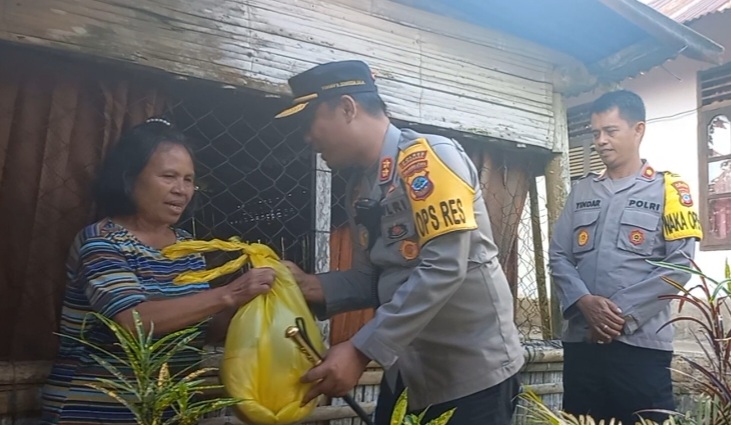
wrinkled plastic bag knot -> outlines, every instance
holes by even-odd
[[[243,400],[234,408],[238,417],[247,423],[259,425],[278,425],[299,422],[311,413],[316,404],[316,400],[301,407],[301,402],[311,385],[299,383],[299,378],[313,366],[300,351],[294,342],[285,337],[285,330],[296,323],[297,318],[303,318],[306,332],[315,348],[322,354],[325,348],[319,329],[289,269],[281,263],[275,252],[264,244],[247,244],[234,239],[228,241],[219,240],[205,241],[194,240],[179,242],[164,249],[162,254],[170,258],[177,258],[194,253],[201,253],[219,250],[241,252],[241,256],[215,269],[186,272],[176,277],[175,283],[184,284],[211,280],[238,270],[248,262],[254,267],[270,267],[274,269],[276,277],[271,291],[256,298],[239,309],[232,319],[228,329],[220,375],[221,381],[229,395]]]

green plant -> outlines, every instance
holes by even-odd
[[[731,292],[731,267],[726,260],[724,267],[724,279],[720,281],[715,280],[701,271],[697,264],[691,260],[690,267],[661,262],[649,262],[654,265],[688,273],[699,277],[701,283],[689,288],[663,276],[664,281],[677,289],[678,294],[662,296],[661,299],[678,301],[678,316],[668,322],[664,326],[683,321],[691,322],[699,325],[699,331],[694,335],[703,352],[704,362],[699,362],[681,355],[682,360],[687,363],[693,373],[675,372],[687,377],[696,384],[699,392],[690,411],[684,413],[674,412],[666,412],[669,416],[662,425],[731,425],[731,330],[724,326],[724,314],[731,315],[731,309],[728,304],[729,296]],[[528,406],[521,406],[527,413],[527,417],[536,423],[559,425],[621,425],[618,421],[597,421],[587,416],[575,416],[562,412],[553,412],[544,404],[538,396],[529,390],[520,395]],[[699,317],[680,315],[686,305],[693,305],[700,313]],[[640,419],[638,423],[642,425],[657,425],[652,420]]]
[[[526,417],[530,422],[538,424],[561,425],[622,425],[622,422],[615,419],[605,420],[596,420],[590,416],[582,415],[576,416],[562,411],[554,412],[543,403],[540,397],[530,390],[526,390],[519,396],[527,403],[518,407],[526,411]],[[704,396],[700,396],[691,411],[682,414],[678,412],[667,411],[668,418],[660,424],[654,421],[640,417],[636,424],[643,425],[699,425],[714,424],[718,422],[708,422],[713,418],[715,406]]]
[[[390,425],[421,425],[428,410],[428,408],[424,409],[419,415],[407,413],[408,407],[408,399],[407,390],[405,389],[398,398],[392,413]],[[456,409],[450,409],[439,416],[423,425],[444,425],[449,422]]]
[[[603,420],[597,421],[593,417],[583,415],[577,416],[561,411],[555,412],[545,405],[539,396],[527,388],[520,394],[520,398],[526,402],[526,405],[520,405],[518,406],[526,412],[526,417],[530,422],[538,424],[561,425],[622,425],[619,421],[612,420],[608,421]]]
[[[153,337],[153,325],[146,333],[138,313],[134,310],[134,332],[97,313],[90,313],[91,319],[99,322],[108,328],[116,338],[115,344],[124,354],[116,354],[96,344],[87,341],[82,334],[80,338],[64,335],[60,336],[72,339],[91,348],[94,353],[89,356],[112,375],[114,379],[98,377],[96,383],[86,384],[109,396],[130,410],[140,425],[195,425],[203,415],[237,404],[240,400],[231,398],[205,399],[197,399],[203,392],[223,388],[219,385],[208,385],[202,376],[217,369],[207,368],[193,369],[198,365],[192,365],[186,369],[171,375],[168,364],[172,357],[185,350],[199,350],[189,345],[200,335],[199,327],[192,327],[168,334],[157,339]],[[132,370],[133,376],[122,373],[124,369]],[[83,330],[87,327],[89,315],[83,323]]]
[[[728,304],[731,287],[731,269],[727,259],[724,265],[724,279],[720,281],[715,280],[703,272],[692,259],[689,267],[661,262],[651,262],[651,264],[670,269],[686,272],[699,277],[700,283],[688,289],[669,278],[663,277],[664,281],[678,290],[678,294],[664,296],[660,299],[678,300],[678,314],[682,313],[685,304],[693,305],[701,315],[698,317],[680,315],[668,322],[665,326],[682,321],[694,323],[700,327],[694,335],[699,346],[703,350],[704,364],[683,356],[683,361],[687,363],[694,373],[677,372],[686,376],[697,385],[700,395],[694,415],[685,415],[686,423],[710,425],[731,424],[731,330],[724,327],[724,314],[731,315],[731,309]]]

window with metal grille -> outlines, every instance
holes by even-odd
[[[594,148],[592,135],[590,125],[590,104],[586,103],[569,109],[568,114],[569,142],[569,148],[570,176],[573,181],[591,172],[599,173],[603,170],[604,166]]]
[[[260,242],[272,247],[283,258],[294,261],[307,270],[313,271],[315,258],[315,208],[314,201],[315,171],[314,156],[302,139],[296,124],[287,120],[273,120],[274,115],[286,105],[286,101],[252,92],[239,92],[218,88],[212,84],[177,84],[170,82],[165,87],[170,97],[167,115],[192,140],[196,158],[196,179],[197,191],[191,215],[179,225],[199,239],[226,239],[237,237],[248,242]],[[212,267],[236,257],[237,253],[214,252],[207,256]]]
[[[701,250],[722,250],[731,249],[731,62],[724,65],[700,72],[698,76],[699,122],[698,134],[700,194],[700,204],[699,209],[704,230],[704,239],[701,243]]]

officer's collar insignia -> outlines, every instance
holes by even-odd
[[[656,176],[656,171],[650,165],[645,162],[639,176],[647,180],[651,180]],[[594,179],[597,181],[603,180],[606,176],[606,168]]]
[[[656,173],[655,171],[652,167],[645,163],[645,164],[641,173],[641,176],[646,179],[649,180],[653,179]]]
[[[606,168],[602,170],[600,174],[595,177],[595,181],[599,181],[604,179],[605,177],[606,179]]]
[[[381,161],[379,175],[379,179],[380,183],[386,183],[390,181],[393,173],[393,158],[389,157],[384,157]]]

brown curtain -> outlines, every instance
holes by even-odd
[[[532,173],[525,159],[497,149],[491,149],[483,145],[474,144],[465,146],[478,169],[485,201],[491,221],[494,239],[499,249],[499,261],[505,272],[515,299],[517,301],[518,269],[519,260],[518,251],[518,229],[522,212],[528,195],[529,183]],[[373,317],[373,311],[369,309],[341,314],[332,318],[330,332],[330,342],[334,344],[348,340],[369,320]],[[334,230],[331,234],[331,270],[346,270],[350,267],[353,247],[350,230],[345,226]]]
[[[530,178],[534,178],[533,173],[529,165],[530,161],[523,157],[519,153],[496,149],[486,146],[475,146],[471,154],[473,161],[478,166],[483,194],[492,226],[494,240],[499,250],[499,261],[506,275],[515,299],[517,300],[518,270],[519,257],[518,252],[518,233],[521,217],[528,193]]]
[[[54,358],[57,343],[56,333],[65,283],[64,265],[69,246],[76,233],[93,218],[90,196],[90,184],[101,158],[110,145],[115,142],[123,128],[140,122],[150,115],[163,113],[165,105],[164,97],[150,83],[139,83],[110,69],[71,60],[45,52],[2,47],[0,53],[4,64],[14,64],[0,69],[0,360],[41,360]]]

